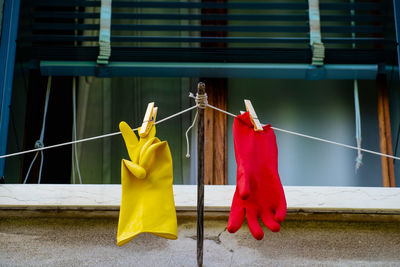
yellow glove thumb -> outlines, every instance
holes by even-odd
[[[146,177],[146,171],[144,168],[137,164],[133,163],[130,161],[124,159],[123,158],[122,163],[136,178],[142,179]]]

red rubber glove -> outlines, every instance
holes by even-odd
[[[278,152],[275,135],[270,125],[263,126],[263,131],[255,131],[248,112],[243,114],[236,117],[234,121],[233,128],[234,143],[237,166],[237,181],[236,190],[233,199],[227,229],[231,233],[236,232],[242,225],[246,214],[249,228],[255,239],[260,240],[264,237],[264,233],[257,219],[261,217],[263,224],[273,232],[278,232],[280,229],[280,223],[285,219],[287,206],[283,189],[278,172],[278,162],[277,160]]]

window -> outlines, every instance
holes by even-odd
[[[321,2],[321,20],[326,46],[326,67],[310,68],[312,54],[309,48],[307,4],[298,2],[288,5],[267,1],[252,3],[237,1],[214,2],[202,1],[172,2],[134,1],[117,1],[114,6],[111,35],[112,51],[111,65],[96,66],[100,2],[81,1],[82,6],[75,6],[67,0],[59,3],[22,1],[20,27],[8,144],[8,153],[32,148],[40,133],[46,83],[46,75],[54,75],[49,107],[44,144],[48,145],[69,141],[72,137],[72,75],[78,76],[77,109],[77,139],[118,131],[118,121],[125,120],[135,127],[141,123],[146,103],[154,100],[160,108],[157,117],[161,118],[188,107],[190,103],[187,94],[201,77],[214,76],[206,79],[210,100],[234,113],[243,108],[243,98],[252,99],[262,121],[275,126],[354,145],[352,82],[344,80],[355,77],[369,79],[378,73],[378,64],[385,63],[390,92],[390,108],[394,153],[398,154],[399,111],[398,84],[395,73],[394,26],[382,2],[350,4]],[[292,136],[277,133],[280,152],[280,170],[283,183],[289,185],[318,185],[381,186],[379,157],[364,154],[364,164],[358,172],[354,172],[354,151],[344,149]],[[121,137],[111,137],[78,145],[78,158],[85,183],[119,183],[120,159],[126,155]],[[235,166],[231,132],[232,118],[218,117],[215,112],[207,114],[208,156],[208,183],[235,184]],[[186,160],[184,133],[194,116],[186,114],[178,119],[157,126],[159,137],[169,142],[174,157],[174,177],[177,184],[194,183],[193,174],[195,159]],[[363,146],[374,151],[380,150],[376,106],[375,85],[368,81],[360,81]],[[44,182],[69,183],[72,178],[72,151],[70,146],[45,152]],[[34,155],[6,159],[6,182],[22,182]],[[352,26],[351,8],[356,8],[354,19],[357,27]],[[335,78],[335,80],[304,81],[315,78]],[[33,165],[32,173],[38,173],[38,165]],[[284,70],[289,62],[294,69]],[[332,71],[331,67],[340,66],[339,70]],[[289,81],[277,78],[298,78]],[[399,168],[397,163],[395,171],[398,177]]]

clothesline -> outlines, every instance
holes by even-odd
[[[53,145],[41,147],[42,148],[37,148],[29,150],[18,152],[13,153],[0,156],[0,159],[29,153],[34,152],[55,148],[63,146],[70,145],[78,143],[100,139],[115,136],[121,134],[120,130],[119,132],[115,132],[107,134],[81,139]],[[154,124],[158,124],[178,116],[196,108],[197,108],[197,105],[191,107],[162,119],[155,122]],[[132,131],[136,131],[140,128],[136,128]]]
[[[271,126],[272,129],[282,132],[306,138],[318,141],[332,144],[348,148],[355,150],[360,150],[364,152],[373,154],[386,157],[392,158],[400,161],[400,157],[398,157],[386,154],[381,153],[374,151],[356,147],[337,142],[312,136],[299,133]],[[211,108],[236,118],[236,115],[218,108],[213,106],[209,104],[206,105]],[[265,126],[265,123],[261,125]]]
[[[400,157],[385,154],[374,151],[356,147],[333,141],[312,136],[300,133],[279,128],[275,127],[270,127],[274,130],[298,136],[314,140],[331,144],[355,150],[360,150],[367,153],[373,154],[390,158],[400,160]],[[35,152],[59,147],[69,145],[100,139],[118,135],[122,132],[116,132],[77,140],[38,148],[33,149],[4,155],[0,156],[0,159]],[[162,119],[155,122],[154,124],[159,124],[166,121],[183,114],[196,108],[198,108],[198,104],[193,106]],[[236,115],[227,111],[218,108],[207,103],[206,102],[206,106],[223,113],[236,118]],[[137,132],[138,127],[132,130]]]

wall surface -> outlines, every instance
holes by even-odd
[[[341,80],[308,81],[299,80],[249,79],[229,79],[228,102],[228,111],[237,114],[244,109],[243,99],[251,99],[262,123],[270,123],[272,126],[355,146],[355,132],[353,82]],[[187,97],[187,90],[194,87],[190,79],[161,78],[145,78],[140,79],[124,78],[111,80],[109,88],[93,85],[104,79],[98,79],[93,83],[87,103],[86,120],[78,108],[78,138],[88,137],[118,131],[118,123],[124,119],[133,127],[140,125],[146,104],[154,100],[159,107],[158,118],[163,118],[187,107],[190,101]],[[283,185],[300,186],[382,186],[381,161],[379,156],[363,153],[363,165],[356,173],[355,168],[357,151],[276,131],[279,154],[279,171]],[[83,183],[120,183],[120,162],[127,154],[121,136],[79,144],[80,165]],[[188,113],[174,120],[157,125],[157,137],[169,142],[173,158],[175,184],[195,184],[196,164],[196,154],[192,153],[192,160],[185,158],[186,151],[185,132],[193,117]],[[377,95],[375,81],[359,81],[359,87],[362,133],[362,148],[380,152],[377,110]],[[24,79],[15,79],[14,94],[12,105],[14,127],[9,127],[8,153],[20,151],[23,140],[26,98],[24,92]],[[399,105],[400,82],[389,82],[391,101],[392,133],[393,149],[398,156],[400,148],[396,143],[399,130]],[[232,128],[233,119],[228,116],[228,184],[236,184],[236,166],[234,155]],[[13,157],[6,160],[6,183],[15,183],[19,181],[20,157]],[[107,89],[112,94],[106,116],[103,109],[105,101],[101,91]],[[197,150],[195,128],[190,134],[192,141],[190,145],[193,153]],[[27,77],[28,73],[23,73],[24,67],[16,69],[16,77]],[[396,177],[400,177],[400,164],[395,163]],[[102,124],[107,124],[109,128],[105,129]],[[78,99],[78,106],[84,102]],[[49,114],[55,111],[50,108]]]
[[[265,236],[261,242],[253,239],[246,224],[235,234],[231,234],[226,231],[227,217],[205,218],[204,267],[245,266],[394,266],[400,266],[400,228],[397,223],[369,222],[342,222],[286,220],[279,233],[272,233],[264,228]],[[148,234],[143,234],[122,247],[116,247],[117,217],[107,218],[1,218],[0,223],[0,266],[148,266],[196,266],[196,218],[178,216],[178,241],[167,240]]]
[[[229,90],[228,108],[230,112],[237,113],[245,108],[242,99],[251,99],[260,121],[265,124],[270,124],[275,127],[321,138],[349,145],[356,146],[356,138],[353,84],[352,80],[327,80],[317,81],[293,80],[240,79],[230,79]],[[281,180],[284,185],[319,186],[382,186],[381,165],[381,157],[363,152],[363,164],[356,173],[355,168],[355,162],[357,151],[276,131],[279,154],[278,161]],[[375,81],[359,81],[359,93],[362,135],[362,148],[380,152],[379,141],[379,127],[377,113],[377,91]],[[229,160],[228,164],[229,184],[235,184],[236,166],[234,156],[232,131],[228,130]],[[398,123],[396,106],[392,104],[393,132],[397,132]],[[392,84],[393,102],[399,102],[396,98],[397,84]],[[228,117],[229,124],[228,129],[232,129],[233,119]],[[400,176],[398,168],[395,175]]]

